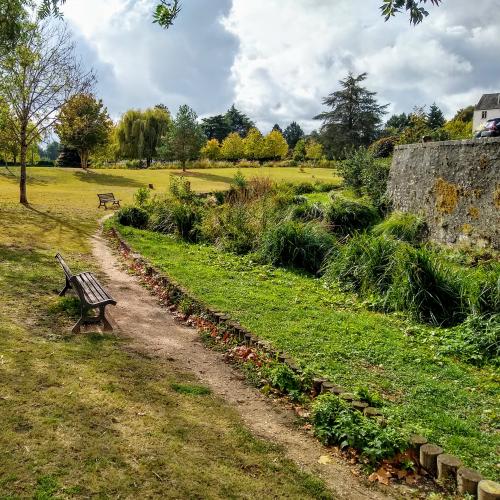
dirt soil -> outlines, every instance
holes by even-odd
[[[407,498],[413,495],[408,491],[371,484],[364,478],[356,476],[351,467],[343,459],[330,455],[331,462],[324,464],[318,462],[320,456],[329,455],[328,450],[313,437],[299,428],[295,414],[279,402],[274,401],[246,383],[242,374],[225,362],[222,354],[209,349],[204,346],[196,330],[182,325],[138,282],[137,278],[127,273],[114,252],[99,233],[92,239],[93,252],[101,267],[110,293],[118,302],[117,307],[108,307],[110,319],[117,329],[117,334],[126,338],[132,349],[157,357],[162,357],[174,363],[178,369],[191,372],[203,383],[209,386],[213,392],[237,410],[245,424],[256,436],[276,443],[282,447],[287,457],[297,463],[300,468],[321,478],[332,491],[335,498],[344,499],[360,499]]]

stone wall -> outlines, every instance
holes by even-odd
[[[431,240],[446,243],[465,243],[484,247],[491,246],[500,250],[500,138],[487,138],[489,139],[437,142],[397,146],[395,150],[389,180],[388,192],[396,210],[423,215],[428,223]]]

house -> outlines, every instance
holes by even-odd
[[[500,118],[500,93],[496,93],[494,94],[484,94],[481,98],[479,102],[475,107],[473,119],[473,130],[475,131],[481,128],[481,125],[485,122],[490,119],[496,118]]]

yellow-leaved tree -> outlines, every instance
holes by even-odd
[[[221,148],[221,156],[225,159],[231,161],[236,161],[242,159],[244,156],[244,141],[238,133],[234,132],[226,137],[223,142]]]
[[[289,146],[287,142],[281,133],[277,130],[272,130],[264,139],[263,157],[267,159],[281,159],[285,158],[288,153]]]
[[[219,141],[215,138],[214,138],[207,141],[200,151],[202,156],[210,160],[216,160],[220,159],[221,155],[221,147]]]
[[[258,160],[262,158],[264,146],[264,140],[262,135],[257,128],[251,128],[248,133],[244,140],[244,155],[246,159],[253,160]]]

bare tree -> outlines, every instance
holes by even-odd
[[[85,69],[75,55],[74,45],[69,32],[64,24],[47,21],[38,24],[30,23],[24,24],[22,34],[18,41],[14,50],[0,57],[0,95],[9,107],[8,124],[19,143],[21,165],[20,186],[20,203],[27,204],[26,181],[26,154],[30,145],[52,127],[57,118],[57,112],[68,100],[76,94],[90,91],[95,81],[94,73]]]

